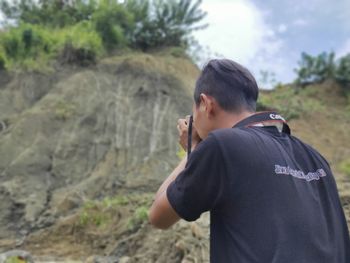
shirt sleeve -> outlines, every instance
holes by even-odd
[[[167,187],[167,197],[171,205],[180,217],[188,221],[193,221],[199,218],[201,214],[214,208],[220,200],[224,189],[223,176],[224,165],[222,155],[219,144],[214,136],[210,134],[205,140],[203,140],[191,154],[185,168],[171,184]]]

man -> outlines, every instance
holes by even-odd
[[[210,254],[211,262],[228,263],[245,262],[256,263],[350,263],[350,240],[345,218],[340,202],[335,181],[327,161],[314,149],[290,134],[290,130],[283,117],[273,112],[255,113],[258,90],[256,82],[248,70],[233,61],[225,60],[211,60],[206,66],[197,81],[194,94],[193,121],[193,150],[188,160],[184,159],[163,183],[157,193],[149,215],[150,221],[155,227],[166,229],[182,218],[188,221],[195,221],[204,211],[210,211]],[[181,145],[186,148],[188,120],[180,119],[178,123]]]

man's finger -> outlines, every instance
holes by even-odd
[[[187,127],[187,124],[185,119],[179,119],[178,122],[178,126],[179,124],[180,128],[184,128]]]
[[[177,125],[177,129],[180,135],[182,132],[182,131],[179,124]]]
[[[189,124],[190,119],[191,115],[186,115],[185,119],[186,117],[186,124]]]

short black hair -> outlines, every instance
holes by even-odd
[[[256,109],[256,102],[258,98],[259,90],[255,79],[248,69],[233,61],[228,59],[214,59],[209,61],[207,65],[203,69],[196,83],[194,94],[194,100],[197,106],[200,104],[200,94],[203,93],[214,98],[222,109],[229,112],[241,112],[242,110],[246,110],[254,112]]]

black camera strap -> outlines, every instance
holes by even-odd
[[[187,156],[188,158],[191,152],[192,144],[192,128],[193,120],[193,116],[191,115],[189,119],[188,128],[188,133],[187,150]]]
[[[233,128],[244,127],[248,127],[257,126],[260,124],[263,126],[270,126],[275,125],[282,124],[282,132],[289,134],[291,134],[290,128],[289,127],[286,121],[281,115],[276,112],[272,111],[267,111],[263,112],[258,112],[253,115],[249,117],[244,119],[233,126]]]

